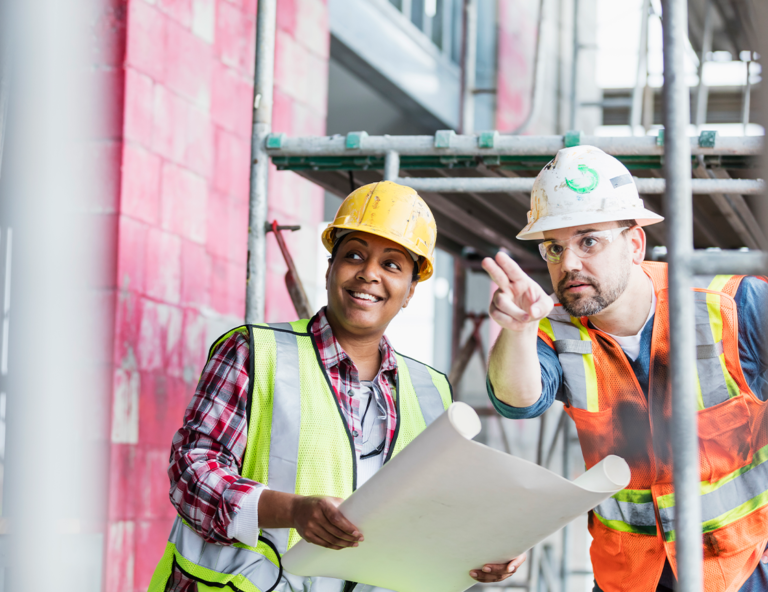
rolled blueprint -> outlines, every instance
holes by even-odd
[[[470,406],[460,402],[453,405],[368,481],[341,504],[340,511],[363,532],[365,539],[358,547],[335,551],[301,541],[283,556],[283,567],[290,573],[305,576],[325,576],[353,581],[399,592],[422,592],[426,590],[461,592],[475,584],[468,571],[480,568],[486,563],[502,563],[519,555],[628,485],[631,475],[627,462],[616,456],[607,457],[573,482],[535,464],[472,441],[482,428],[479,418]]]

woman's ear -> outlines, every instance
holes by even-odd
[[[328,266],[326,270],[325,277],[325,286],[326,292],[328,289],[328,279],[333,261],[333,260],[329,258],[328,261]]]
[[[411,283],[409,290],[402,308],[406,308],[408,305],[415,292],[416,287],[418,283],[419,282],[414,280]]]

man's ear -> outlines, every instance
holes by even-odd
[[[647,239],[646,234],[642,227],[636,226],[630,229],[630,245],[633,263],[639,265],[645,260],[646,248]]]

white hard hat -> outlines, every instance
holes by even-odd
[[[543,168],[535,180],[531,196],[531,209],[528,213],[528,223],[516,237],[522,240],[543,239],[545,231],[595,223],[633,219],[642,227],[662,221],[663,217],[645,208],[640,198],[632,175],[620,161],[593,146],[578,146],[559,150],[555,158]]]

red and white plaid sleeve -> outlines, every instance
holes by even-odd
[[[209,542],[229,544],[237,541],[227,537],[227,531],[245,496],[259,487],[258,483],[240,476],[247,439],[247,405],[249,393],[248,369],[250,356],[248,339],[236,332],[220,345],[204,368],[194,396],[185,414],[183,427],[174,435],[168,472],[171,485],[169,498],[179,513],[199,535]]]

